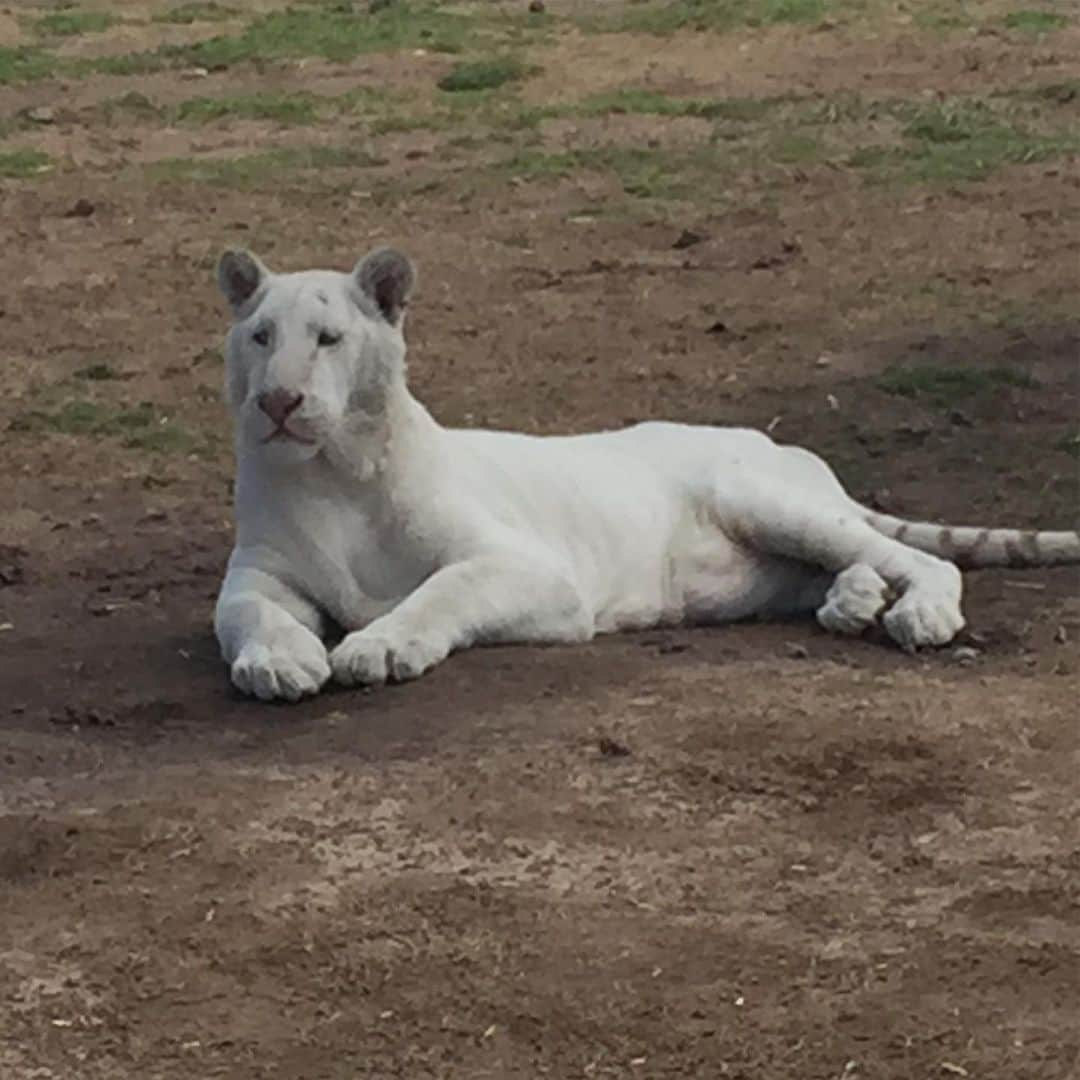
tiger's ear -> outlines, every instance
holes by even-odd
[[[217,280],[219,288],[235,312],[243,308],[260,290],[269,276],[269,271],[254,254],[243,250],[228,250],[221,256],[217,268]]]
[[[353,272],[354,279],[362,294],[374,302],[381,315],[393,326],[399,325],[406,305],[415,285],[416,275],[412,262],[402,253],[389,247],[371,252],[359,261]]]

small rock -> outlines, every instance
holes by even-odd
[[[726,323],[721,320],[717,320],[707,327],[705,333],[718,335],[726,333],[729,329]]]
[[[952,655],[953,659],[962,665],[969,665],[976,661],[981,654],[977,649],[967,646],[960,646],[953,650]]]
[[[1066,644],[1068,641],[1068,634],[1065,625],[1059,625],[1054,633],[1053,640],[1058,644]]]
[[[27,119],[35,123],[46,125],[54,124],[56,120],[56,115],[55,110],[47,106],[40,106],[26,111],[25,115]]]
[[[707,237],[691,230],[683,230],[672,246],[674,250],[683,250],[701,243],[707,239]]]
[[[754,260],[751,264],[751,269],[756,270],[773,268],[782,264],[783,260],[776,256],[769,256],[763,255]]]
[[[657,651],[661,655],[667,655],[678,654],[689,650],[691,647],[688,643],[670,641],[659,644]]]
[[[128,606],[122,602],[111,602],[93,601],[87,607],[88,613],[96,617],[101,617],[108,616]]]
[[[530,0],[528,7],[529,12],[536,14],[540,14],[546,12],[546,6],[543,0]]]
[[[786,648],[788,656],[795,659],[807,659],[809,656],[809,650],[803,645],[799,643],[789,643]]]
[[[940,1065],[941,1072],[961,1077],[967,1077],[970,1075],[967,1069],[961,1066],[948,1061],[942,1061]]]
[[[875,489],[865,493],[858,500],[871,509],[880,512],[893,514],[897,512],[897,503],[891,489]]]
[[[818,368],[828,368],[832,363],[832,357],[828,354],[822,354],[817,359],[815,363]]]
[[[96,208],[94,203],[85,198],[80,198],[63,214],[67,218],[89,217],[94,214]]]
[[[22,563],[27,554],[26,550],[18,546],[0,544],[0,586],[15,585],[24,582],[24,572]]]
[[[601,754],[606,757],[620,757],[630,755],[631,751],[626,745],[615,740],[607,736],[601,736],[598,741],[597,746]]]

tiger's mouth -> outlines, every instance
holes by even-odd
[[[279,439],[286,441],[292,441],[302,445],[315,445],[316,441],[315,439],[305,436],[289,428],[287,424],[280,424],[271,433],[259,441],[264,445]]]

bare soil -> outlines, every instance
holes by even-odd
[[[0,181],[6,276],[0,307],[6,388],[0,411],[0,1074],[13,1080],[417,1077],[1070,1080],[1080,1075],[1080,577],[1075,570],[970,574],[962,650],[906,657],[879,637],[841,642],[805,622],[607,637],[583,648],[505,648],[462,654],[414,684],[274,708],[231,693],[208,624],[231,538],[229,432],[217,392],[225,315],[211,279],[218,250],[242,241],[278,267],[348,266],[368,247],[392,241],[416,258],[423,283],[409,321],[413,385],[441,420],[549,432],[614,426],[649,417],[761,426],[828,456],[857,496],[905,516],[999,524],[1076,527],[1080,326],[1072,316],[1080,283],[1080,161],[1019,165],[964,187],[882,187],[826,165],[726,177],[725,203],[680,204],[660,214],[597,211],[626,204],[613,179],[589,174],[538,184],[491,183],[461,197],[474,159],[446,157],[443,135],[393,132],[371,142],[383,163],[333,183],[288,178],[250,190],[147,179],[138,163],[232,145],[252,153],[297,137],[262,121],[197,131],[133,120],[119,131],[91,114],[119,80],[0,88],[4,115],[41,104],[74,111],[28,139],[68,140],[87,155],[30,181]],[[961,61],[951,45],[899,22],[874,35],[790,28],[717,38],[564,37],[524,93],[534,101],[656,79],[669,92],[751,96],[877,85],[991,93],[1005,79],[1076,77],[1075,50],[975,38],[980,62]],[[42,421],[74,396],[111,411],[143,404],[192,435],[193,453],[126,445],[123,426],[79,433]],[[893,365],[929,363],[1024,372],[1032,385],[997,384],[949,404],[886,393],[878,378]],[[362,57],[352,69],[316,64],[288,71],[291,87],[339,94],[343,71],[375,86],[390,62]],[[194,95],[178,71],[135,82],[162,104]],[[209,74],[216,95],[270,84],[274,77],[249,70]],[[682,137],[666,118],[619,118],[636,139]],[[409,57],[400,68],[425,89],[446,59]],[[397,199],[370,197],[378,179],[401,186]],[[84,373],[98,363],[118,377],[95,381]]]

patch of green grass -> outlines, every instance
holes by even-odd
[[[768,151],[769,160],[788,165],[806,164],[821,160],[826,152],[821,141],[812,135],[797,131],[783,132],[774,138]]]
[[[1066,25],[1068,21],[1066,17],[1058,13],[1039,9],[1020,9],[1007,14],[1003,20],[1003,24],[1007,29],[1016,30],[1031,34],[1040,34],[1060,29]]]
[[[714,190],[709,181],[713,176],[716,160],[715,148],[708,144],[685,151],[617,145],[555,152],[532,149],[520,150],[508,160],[495,167],[526,181],[565,178],[581,171],[614,173],[626,194],[636,199],[675,200],[694,195],[700,199]]]
[[[151,451],[174,452],[191,452],[199,444],[195,437],[154,406],[144,402],[132,407],[119,407],[106,403],[85,399],[72,399],[52,411],[40,409],[31,410],[15,418],[9,426],[9,430],[36,433],[51,433],[98,438],[120,438],[126,447]]]
[[[167,108],[160,107],[137,90],[102,102],[100,108],[108,121],[119,115],[130,116],[144,120],[161,119],[173,123],[209,124],[225,118],[267,120],[293,126],[312,124],[324,114],[350,114],[366,115],[387,107],[387,96],[384,92],[362,88],[337,97],[314,95],[306,92],[227,96],[219,98],[203,97],[192,98]]]
[[[143,426],[128,433],[123,439],[123,443],[126,448],[159,453],[192,453],[201,447],[199,441],[193,434],[169,419],[163,417],[151,426]]]
[[[232,158],[183,158],[165,159],[154,163],[146,170],[152,180],[200,183],[239,188],[253,188],[278,184],[284,175],[305,170],[350,167],[371,167],[385,163],[362,148],[315,146],[300,148],[286,148]]]
[[[422,106],[414,110],[398,108],[383,111],[371,119],[374,133],[411,130],[459,130],[468,141],[477,138],[477,127],[489,128],[486,139],[500,140],[508,133],[535,130],[543,120],[565,117],[596,117],[630,114],[702,118],[718,124],[726,120],[741,125],[763,118],[789,99],[698,99],[680,98],[641,88],[627,88],[591,96],[580,102],[554,105],[533,105],[524,103],[515,95],[489,90],[462,90],[446,96],[434,109]]]
[[[505,133],[536,130],[542,120],[560,115],[559,109],[553,107],[528,105],[515,98],[504,98],[489,100],[485,103],[478,103],[479,107],[474,112],[473,118],[488,125],[501,134],[493,134],[488,137],[498,142],[505,137]],[[463,117],[459,113],[453,117],[454,122],[460,121]],[[460,95],[453,100],[455,104],[462,99]]]
[[[624,88],[616,91],[591,96],[573,109],[576,113],[587,116],[631,114],[674,116],[686,116],[749,122],[764,117],[777,104],[777,99],[694,99],[680,98],[643,88]]]
[[[1080,429],[1076,433],[1063,435],[1060,439],[1056,441],[1054,445],[1056,449],[1061,450],[1080,460]]]
[[[35,149],[25,149],[0,153],[0,178],[21,179],[37,175],[47,171],[53,166],[49,155]]]
[[[495,89],[509,82],[519,81],[526,76],[527,70],[520,60],[514,57],[502,56],[470,61],[459,62],[444,76],[437,83],[440,90],[452,93]]]
[[[476,136],[478,127],[491,129],[486,136],[489,140],[505,141],[505,133],[535,129],[542,119],[563,114],[559,108],[524,104],[514,93],[495,90],[463,90],[444,95],[433,108],[421,103],[410,103],[400,98],[385,99],[373,108],[363,102],[357,110],[368,119],[373,134],[421,130],[442,131],[456,131],[471,138]]]
[[[449,126],[447,115],[428,111],[415,112],[398,109],[389,111],[372,118],[369,129],[374,136],[395,132],[405,132],[425,130],[436,130]]]
[[[94,73],[121,76],[132,76],[149,74],[163,70],[170,66],[169,55],[165,51],[136,53],[78,59],[65,66],[74,76]]]
[[[911,118],[902,133],[907,137],[932,144],[963,144],[985,137],[989,132],[996,133],[1002,126],[991,113],[978,103],[974,102],[933,106],[918,110]]]
[[[68,402],[53,412],[37,409],[15,416],[8,428],[14,431],[36,432],[51,431],[63,434],[85,434],[92,433],[108,414],[108,410],[93,402],[77,400]]]
[[[208,22],[225,21],[239,14],[236,9],[217,3],[213,0],[195,0],[195,2],[182,3],[166,11],[153,16],[153,22],[187,25],[197,22]]]
[[[893,366],[885,371],[877,380],[878,387],[887,393],[913,399],[925,399],[940,407],[949,407],[978,394],[1002,387],[1029,389],[1038,385],[1035,379],[1028,373],[1016,368],[1001,366],[986,368],[963,367],[940,364],[911,364]]]
[[[75,73],[95,72],[118,75],[138,75],[181,66],[195,66],[220,70],[242,63],[257,64],[308,57],[319,57],[343,63],[365,53],[420,48],[438,52],[456,53],[492,35],[499,24],[450,10],[430,0],[397,3],[373,13],[353,11],[352,5],[333,2],[308,3],[304,6],[269,12],[255,17],[239,34],[218,36],[189,45],[165,45],[154,51],[81,60],[70,66]]]
[[[1047,134],[1032,131],[1010,117],[998,114],[982,102],[963,101],[913,109],[901,107],[895,111],[908,118],[903,130],[904,144],[900,146],[868,146],[857,149],[847,158],[850,166],[915,181],[969,181],[982,179],[1004,165],[1045,161],[1080,149],[1080,132],[1069,131]]]
[[[567,151],[551,152],[535,149],[524,149],[517,152],[509,159],[501,163],[498,168],[524,180],[537,180],[567,177],[577,170],[589,167],[584,160],[584,151]]]
[[[18,47],[14,48],[0,47],[0,85],[22,82],[27,82],[49,77],[56,71],[59,65],[58,58],[43,50],[31,47]]]
[[[868,145],[857,148],[848,155],[846,163],[849,167],[876,173],[884,173],[904,160],[903,152],[895,148],[875,145]]]
[[[1076,78],[1039,86],[1024,92],[1024,95],[1038,100],[1052,102],[1058,104],[1070,104],[1080,99],[1080,78]]]
[[[283,124],[300,125],[314,123],[318,114],[318,99],[307,93],[272,93],[216,98],[201,97],[190,99],[180,104],[176,110],[177,120],[202,124],[225,118],[233,118],[276,121]]]
[[[478,139],[477,127],[490,129],[485,138],[498,141],[508,133],[535,130],[543,120],[564,117],[597,117],[626,114],[696,117],[717,122],[726,120],[743,124],[762,118],[786,99],[684,99],[640,88],[626,89],[592,96],[580,102],[554,105],[534,105],[523,103],[516,95],[487,90],[463,90],[450,94],[435,107],[401,108],[397,101],[392,108],[384,108],[371,118],[373,132],[420,130],[457,130],[466,143]]]
[[[489,137],[498,141],[501,133],[536,129],[542,119],[560,115],[559,108],[524,104],[515,94],[488,90],[476,91],[460,91],[448,96],[435,111],[428,114],[429,126],[434,129],[460,129],[466,126],[473,128],[481,126],[493,129]]]
[[[675,198],[684,193],[685,186],[680,176],[679,162],[674,155],[658,154],[652,150],[639,147],[613,146],[601,149],[586,151],[584,161],[591,167],[615,172],[626,195],[641,199],[656,199]]]
[[[209,68],[224,68],[240,63],[317,56],[333,61],[346,61],[368,52],[423,48],[438,52],[457,53],[476,40],[474,20],[430,2],[416,3],[399,2],[373,13],[359,13],[339,5],[289,8],[256,17],[239,35],[217,37],[188,46],[166,48],[161,52],[178,60]]]
[[[89,11],[65,10],[49,13],[36,20],[35,29],[39,32],[54,36],[77,36],[89,33],[98,33],[108,29],[119,21],[116,16],[102,11]]]
[[[1080,100],[1080,78],[1067,78],[1060,81],[1030,85],[997,91],[992,97],[1001,100],[1025,101],[1055,105],[1072,105]]]
[[[821,22],[832,7],[837,7],[836,0],[666,0],[662,3],[650,2],[637,3],[627,8],[616,18],[597,24],[595,28],[632,32],[644,32],[663,35],[686,29],[698,31],[722,31],[744,26],[756,27],[787,23],[811,24]]]
[[[972,13],[966,0],[935,0],[935,2],[923,5],[918,5],[912,14],[916,25],[924,29],[945,31],[963,28],[969,28],[978,24],[981,19]]]

